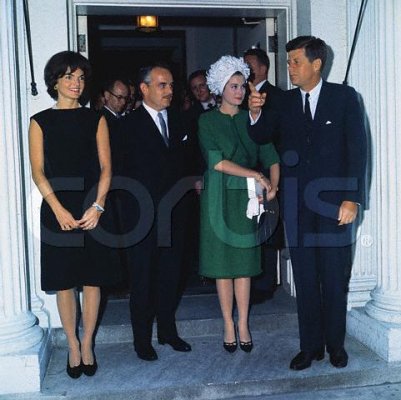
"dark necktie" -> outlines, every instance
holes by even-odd
[[[212,103],[208,103],[207,108],[209,109],[213,109],[214,108],[214,104]]]
[[[310,95],[309,93],[306,93],[305,98],[305,105],[304,112],[306,119],[308,123],[312,122],[312,117],[310,105],[309,99]]]
[[[166,124],[162,114],[160,111],[157,115],[159,119],[161,130],[162,137],[167,147],[169,146],[169,141],[168,137]]]

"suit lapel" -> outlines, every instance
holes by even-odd
[[[329,119],[327,115],[325,115],[325,111],[330,109],[330,100],[329,89],[326,82],[324,81],[323,81],[315,113],[314,120],[314,124],[318,126],[319,126]]]
[[[176,116],[176,114],[169,109],[167,109],[168,117],[169,140],[169,148],[171,149],[179,145],[181,141],[183,138],[181,137],[182,133],[180,129],[180,124],[178,119]]]
[[[292,92],[292,110],[291,114],[294,118],[294,123],[295,123],[303,129],[305,122],[305,118],[303,110],[302,96],[300,90],[295,88]]]
[[[138,108],[138,111],[141,112],[144,125],[143,130],[146,136],[147,135],[154,143],[154,144],[163,149],[166,150],[168,149],[155,122],[147,110],[142,106]]]

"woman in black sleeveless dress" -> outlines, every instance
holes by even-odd
[[[97,321],[100,298],[100,286],[113,284],[117,282],[119,275],[113,263],[113,251],[104,241],[98,240],[99,219],[105,209],[106,195],[109,189],[111,177],[111,168],[109,137],[106,119],[94,111],[80,105],[85,86],[85,80],[89,78],[91,70],[87,59],[77,53],[67,51],[55,54],[48,62],[45,68],[45,79],[48,93],[57,101],[54,107],[43,111],[32,117],[29,131],[31,168],[33,178],[44,199],[41,209],[41,285],[43,291],[56,291],[58,309],[69,347],[67,362],[67,372],[71,378],[77,378],[83,373],[90,376],[96,372],[97,367],[96,358],[93,352],[93,335]],[[83,287],[82,319],[83,323],[83,334],[80,341],[76,334],[77,306],[77,288]]]

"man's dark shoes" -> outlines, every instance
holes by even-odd
[[[347,366],[348,362],[348,355],[344,348],[342,347],[335,351],[331,352],[330,353],[330,362],[334,367],[339,368],[343,368]]]
[[[177,335],[176,337],[168,338],[158,338],[158,343],[162,345],[167,344],[169,344],[175,351],[184,352],[188,352],[192,350],[190,345],[179,337]]]
[[[314,352],[310,352],[302,351],[296,355],[293,359],[290,364],[290,369],[295,370],[302,370],[310,367],[312,363],[313,360],[321,361],[324,357],[324,349],[320,350]]]
[[[154,361],[158,359],[157,353],[151,345],[147,345],[145,346],[135,346],[135,350],[139,358],[146,361]]]

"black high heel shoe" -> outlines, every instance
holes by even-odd
[[[246,341],[246,342],[239,340],[240,344],[240,349],[243,351],[248,353],[252,351],[253,347],[253,343],[252,338],[250,341]],[[238,336],[240,339],[239,330],[238,332]]]
[[[235,342],[223,342],[223,346],[226,351],[230,353],[232,353],[236,351],[237,349],[237,341],[233,341]]]
[[[253,344],[252,339],[251,341],[245,342],[240,341],[240,347],[242,351],[249,353],[253,348]]]
[[[95,354],[93,353],[94,360],[93,364],[89,364],[87,365],[83,363],[83,361],[81,362],[82,368],[82,372],[87,376],[94,376],[98,368],[98,364],[97,363]]]
[[[69,353],[67,353],[67,362],[66,371],[69,376],[74,379],[75,379],[79,378],[82,374],[83,371],[82,368],[81,364],[77,366],[71,367],[69,363]]]
[[[230,353],[232,353],[236,351],[238,346],[237,340],[236,340],[232,342],[223,342],[223,346],[226,351]],[[236,327],[234,323],[234,333],[237,338],[237,336]]]

